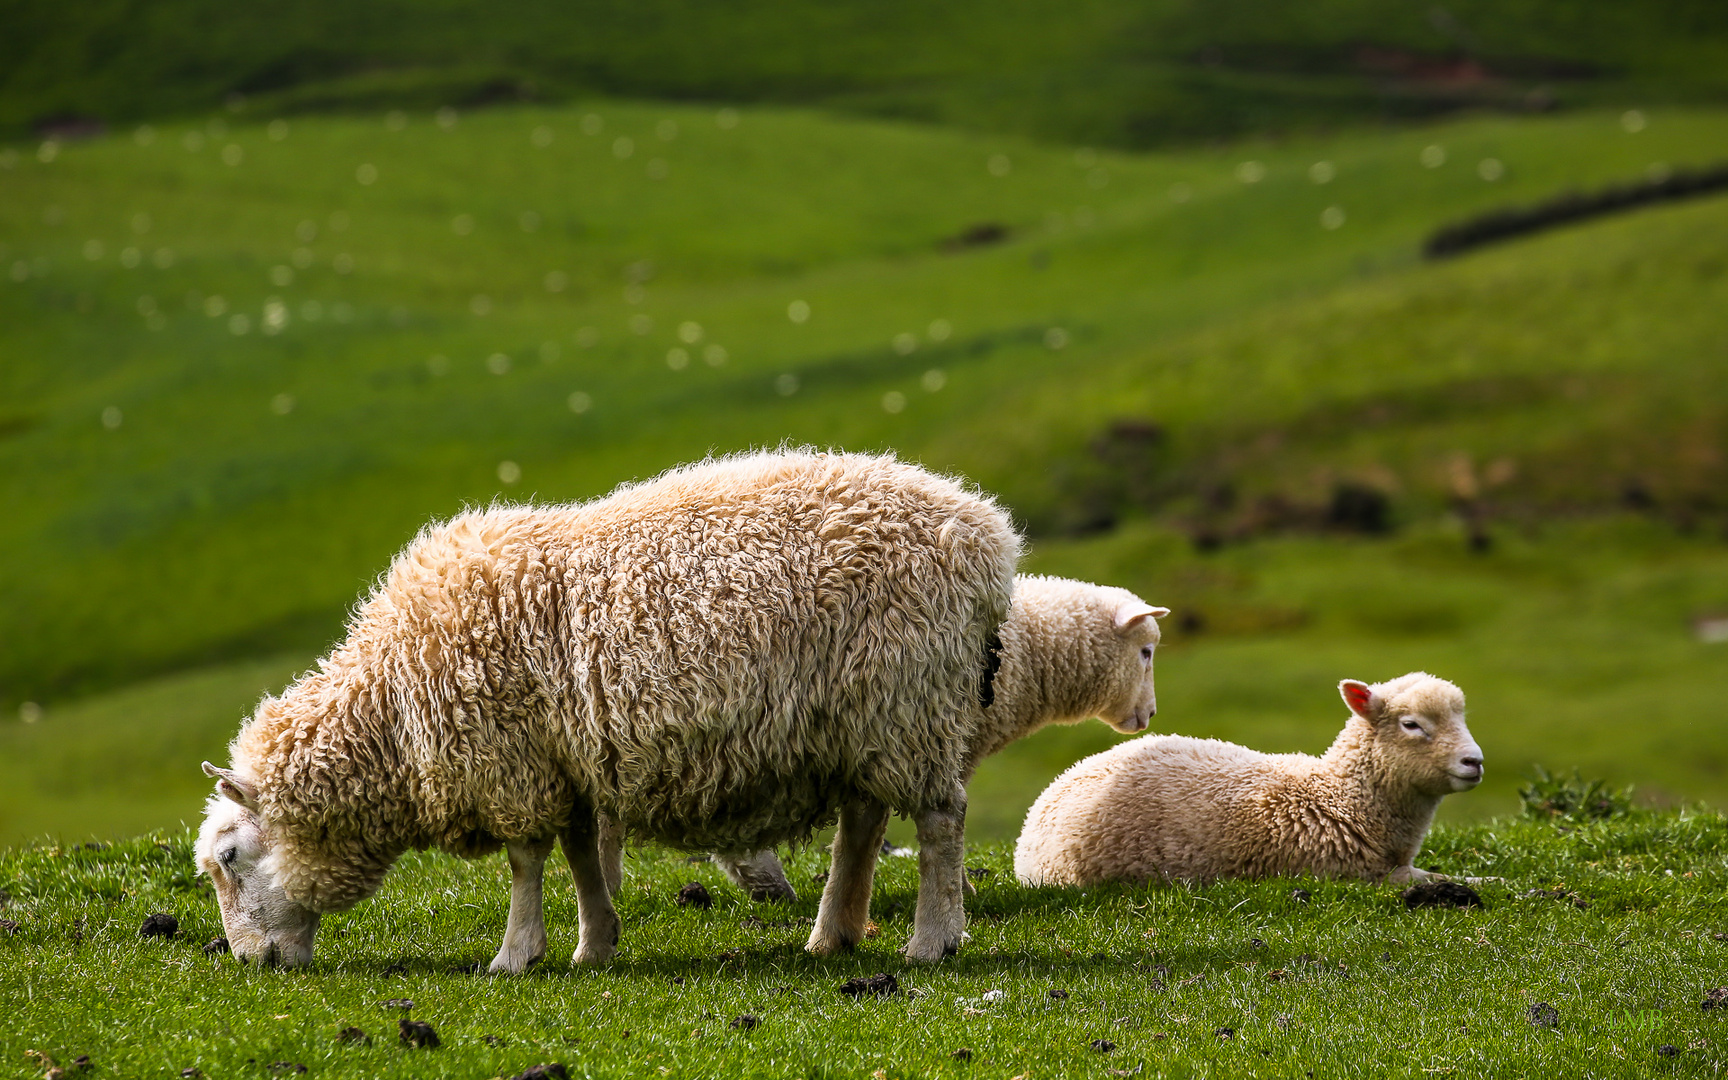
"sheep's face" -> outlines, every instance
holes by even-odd
[[[1373,726],[1375,751],[1386,774],[1404,778],[1418,793],[1432,797],[1470,790],[1481,782],[1484,770],[1483,753],[1466,726],[1464,697],[1454,684],[1422,673],[1414,673],[1391,682],[1370,686],[1350,679],[1340,684],[1340,691],[1353,713]]]
[[[1157,710],[1152,659],[1161,635],[1155,619],[1170,614],[1167,608],[1149,606],[1130,594],[1113,609],[1113,647],[1108,650],[1113,662],[1107,679],[1110,689],[1105,706],[1099,711],[1099,716],[1119,732],[1130,734],[1146,730]]]
[[[320,915],[290,900],[277,882],[270,834],[257,813],[257,802],[247,781],[228,770],[221,770],[206,762],[205,773],[218,777],[217,794],[208,801],[195,852],[198,867],[213,880],[225,933],[234,956],[243,961],[255,960],[264,965],[303,966],[311,961]]]

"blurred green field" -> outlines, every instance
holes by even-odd
[[[1492,780],[1447,813],[1503,812],[1526,764],[1578,765],[1667,797],[1728,797],[1720,695],[1728,648],[1699,641],[1692,621],[1728,612],[1724,412],[1728,396],[1728,200],[1699,200],[1572,228],[1434,266],[1414,255],[1428,230],[1475,210],[1728,156],[1728,113],[1705,110],[1475,118],[1442,125],[1143,154],[1105,153],[811,112],[614,104],[479,112],[169,125],[0,157],[0,691],[0,842],[42,833],[129,832],[196,814],[199,756],[217,755],[249,705],[338,635],[343,614],[420,523],[490,499],[579,499],[703,454],[783,441],[895,450],[998,492],[1035,535],[1030,567],[1123,584],[1177,608],[1160,665],[1160,718],[1173,730],[1318,752],[1342,721],[1334,684],[1427,667],[1468,692]],[[1093,724],[1028,740],[979,775],[974,831],[1002,837],[1059,766],[1109,741]],[[1314,525],[1342,483],[1370,486],[1388,501],[1391,536],[1343,535]],[[1158,438],[1125,464],[1111,433],[1155,430]],[[1001,243],[965,243],[980,224],[1002,227]],[[39,724],[12,721],[26,700],[46,707]],[[1468,530],[1487,530],[1489,551],[1467,551]]]

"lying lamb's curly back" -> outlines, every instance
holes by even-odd
[[[1266,754],[1216,740],[1169,736],[1134,739],[1075,764],[1050,785],[1029,811],[1016,849],[1015,872],[1024,883],[1081,885],[1108,880],[1207,879],[1298,874],[1401,880],[1425,875],[1412,864],[1443,795],[1472,788],[1482,779],[1482,754],[1464,722],[1464,696],[1453,683],[1418,672],[1372,686],[1348,679],[1339,687],[1353,715],[1325,755]]]
[[[1020,543],[1005,515],[983,496],[890,457],[791,451],[706,461],[582,505],[490,508],[426,528],[400,555],[351,621],[348,638],[313,672],[261,707],[233,744],[235,769],[259,783],[263,817],[286,830],[285,889],[321,911],[363,898],[402,849],[437,845],[470,854],[560,829],[578,798],[620,821],[635,834],[691,848],[746,850],[800,838],[832,820],[849,791],[905,811],[951,798],[967,744],[954,731],[976,720],[989,635],[1006,616]]]

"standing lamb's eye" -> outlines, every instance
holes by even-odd
[[[1150,661],[1153,656],[1153,648],[1150,644],[1141,648],[1141,656],[1143,660]]]

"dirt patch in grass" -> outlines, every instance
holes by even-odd
[[[710,894],[703,884],[692,880],[680,888],[675,898],[675,903],[682,907],[693,907],[703,910],[712,908],[713,900]]]
[[[402,1045],[413,1049],[436,1048],[441,1045],[441,1041],[433,1028],[429,1023],[404,1018],[399,1021],[399,1040]]]
[[[1428,907],[1457,908],[1484,907],[1483,901],[1473,889],[1460,883],[1447,881],[1424,881],[1410,887],[1401,894],[1407,910]]]
[[[179,934],[179,923],[174,915],[162,913],[156,913],[148,916],[143,922],[139,932],[141,937],[148,938],[154,938],[158,937],[171,939]]]
[[[899,992],[900,987],[896,977],[888,973],[880,973],[870,976],[859,976],[846,980],[840,987],[840,993],[854,998],[873,997],[889,997]]]

